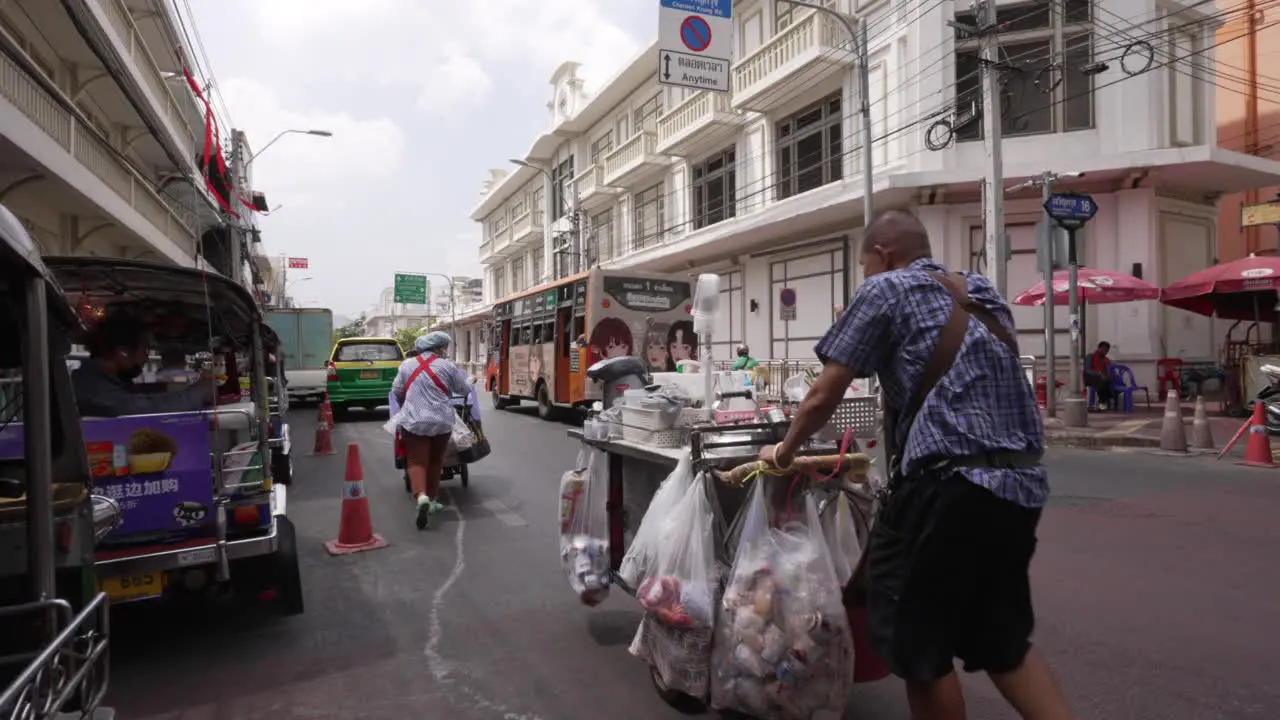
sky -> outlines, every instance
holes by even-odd
[[[332,131],[332,138],[288,134],[252,162],[253,185],[265,194],[274,211],[259,219],[266,253],[308,259],[309,269],[289,272],[290,293],[304,306],[330,307],[338,316],[354,317],[374,304],[397,270],[478,276],[480,226],[469,218],[492,168],[512,169],[506,159],[523,156],[537,135],[549,128],[550,75],[563,61],[578,61],[589,91],[606,81],[657,35],[657,0],[359,0],[194,0],[194,36],[208,58],[199,63],[213,82],[215,106],[229,116],[221,121],[243,130],[255,152],[285,129]]]

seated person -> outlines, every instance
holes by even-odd
[[[216,393],[209,375],[203,375],[198,383],[176,392],[149,394],[137,392],[133,381],[141,375],[149,354],[149,334],[144,324],[132,316],[118,313],[107,317],[92,331],[87,343],[91,357],[72,373],[72,385],[80,412],[84,417],[108,417],[194,411],[214,404]]]
[[[1111,369],[1111,362],[1108,355],[1111,346],[1109,342],[1103,341],[1098,344],[1097,349],[1086,358],[1084,366],[1084,384],[1095,392],[1099,409],[1105,409],[1113,402],[1113,391],[1110,373]]]

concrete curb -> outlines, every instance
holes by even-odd
[[[1098,433],[1078,432],[1063,430],[1045,430],[1045,442],[1048,447],[1105,450],[1117,447],[1146,448],[1159,448],[1160,444],[1159,438],[1155,438],[1130,435],[1103,435]]]

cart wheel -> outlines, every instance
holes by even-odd
[[[668,688],[655,667],[650,666],[650,678],[660,698],[671,707],[682,714],[691,715],[705,714],[708,708],[705,702],[688,694]]]
[[[541,419],[549,421],[557,418],[559,409],[552,403],[546,384],[542,383],[538,387],[536,395],[537,401],[538,414]]]
[[[286,516],[277,516],[278,547],[272,559],[272,579],[281,611],[286,615],[298,615],[304,613],[304,598],[296,542],[296,532],[293,524]]]
[[[461,486],[464,488],[468,487],[469,481],[469,472],[467,464],[462,464],[458,472],[460,479]]]
[[[406,469],[403,476],[404,485],[406,493],[412,493],[412,487],[409,476]]]

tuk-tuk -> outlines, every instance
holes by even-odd
[[[49,257],[45,263],[91,325],[122,312],[143,323],[159,356],[179,359],[178,376],[189,385],[199,375],[216,387],[217,404],[204,410],[82,418],[81,425],[95,488],[121,505],[122,522],[96,549],[96,570],[100,587],[117,603],[228,589],[252,599],[272,603],[286,615],[304,612],[294,527],[286,516],[286,488],[275,476],[288,471],[288,427],[283,415],[287,407],[279,363],[274,363],[277,376],[270,383],[267,371],[278,345],[251,293],[225,276],[199,270],[144,262],[92,257]],[[137,392],[173,392],[172,383],[147,382],[145,377],[131,389]]]
[[[95,588],[94,544],[117,526],[121,518],[117,502],[95,495],[66,363],[71,336],[80,329],[80,318],[49,271],[23,226],[8,210],[0,206],[0,336],[6,339],[0,343],[0,717],[53,718],[64,712],[86,717],[108,716],[111,711],[99,707],[108,685],[108,597]]]

